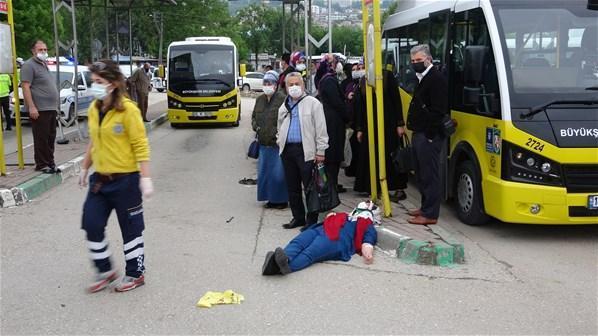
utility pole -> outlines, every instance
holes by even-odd
[[[153,20],[157,30],[159,34],[159,46],[158,57],[159,65],[163,64],[162,58],[163,46],[163,16],[161,12],[154,12],[153,15]]]

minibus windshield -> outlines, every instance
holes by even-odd
[[[558,6],[541,2],[525,2],[511,6],[499,6],[495,10],[502,41],[507,72],[509,77],[511,96],[515,106],[526,106],[538,104],[543,101],[563,97],[570,99],[585,99],[596,94],[595,88],[598,87],[598,12],[587,9],[582,1],[559,1]]]
[[[168,69],[170,86],[173,91],[177,91],[183,93],[187,92],[191,93],[196,91],[205,92],[208,88],[216,90],[220,92],[230,90],[235,87],[234,60],[234,48],[231,46],[209,45],[182,45],[171,47]]]

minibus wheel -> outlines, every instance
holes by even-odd
[[[464,223],[468,225],[483,225],[488,221],[488,217],[485,213],[483,207],[483,197],[481,189],[481,184],[475,167],[472,161],[464,161],[459,164],[456,173],[456,207],[458,218]]]

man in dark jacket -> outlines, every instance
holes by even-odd
[[[326,171],[332,185],[338,186],[338,176],[341,163],[344,159],[345,132],[346,128],[345,126],[349,120],[346,107],[336,74],[336,62],[330,61],[322,61],[319,67],[326,67],[327,71],[320,80],[318,87],[318,96],[323,105],[329,139],[329,146],[326,152],[326,162],[325,160]],[[347,191],[342,187],[337,190],[341,192]]]
[[[279,76],[278,85],[279,90],[281,90],[284,94],[286,87],[285,78],[287,74],[294,72],[296,72],[295,68],[291,65],[290,61],[291,57],[290,53],[284,53],[281,58],[281,67],[283,71]]]
[[[432,64],[432,57],[428,45],[424,44],[411,48],[411,65],[416,73],[419,83],[415,88],[408,112],[407,127],[413,131],[412,143],[416,160],[416,173],[418,184],[422,198],[420,209],[410,211],[409,215],[414,216],[407,221],[412,224],[426,225],[436,224],[439,213],[441,198],[441,187],[439,166],[441,149],[444,142],[444,137],[441,132],[441,121],[448,112],[448,87],[445,78]]]

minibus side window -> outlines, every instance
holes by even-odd
[[[418,80],[413,69],[411,69],[410,51],[412,47],[421,43],[419,37],[421,33],[418,28],[418,24],[414,24],[402,27],[392,30],[389,34],[389,36],[398,37],[398,59],[397,68],[398,80],[400,87],[409,93],[413,93],[414,90],[418,83]]]

